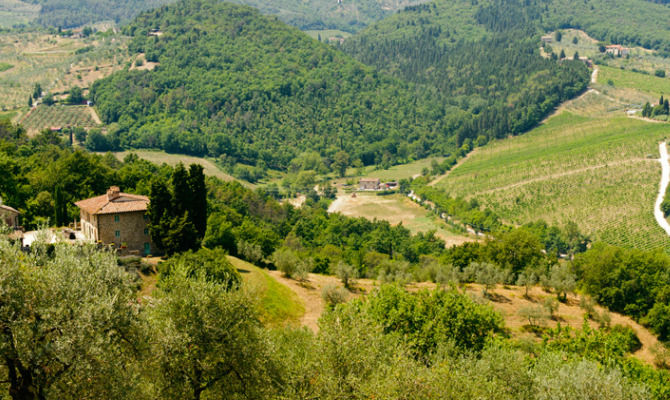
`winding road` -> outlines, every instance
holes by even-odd
[[[665,230],[668,235],[670,235],[670,225],[664,215],[661,206],[670,181],[670,164],[668,160],[668,154],[667,147],[665,142],[661,142],[659,145],[660,157],[659,161],[661,162],[662,168],[662,175],[658,197],[655,204],[654,215],[659,225]]]

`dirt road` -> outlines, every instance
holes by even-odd
[[[666,143],[663,142],[659,144],[660,158],[659,160],[662,166],[662,176],[659,189],[659,193],[655,204],[654,215],[659,225],[665,230],[668,235],[670,235],[670,225],[665,217],[661,208],[661,205],[664,199],[670,180],[670,164],[668,160],[668,153]]]

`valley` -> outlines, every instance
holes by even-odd
[[[667,0],[272,0],[0,0],[0,339],[0,397],[15,400],[84,399],[296,399],[665,400],[670,398],[670,166],[666,145],[670,137],[670,5]]]

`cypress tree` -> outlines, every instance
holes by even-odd
[[[54,194],[55,222],[56,226],[64,226],[67,222],[67,205],[62,190],[61,186],[56,186],[54,190]]]
[[[185,212],[194,208],[193,204],[193,194],[189,185],[189,176],[187,171],[182,163],[179,163],[175,168],[172,174],[172,190],[173,200],[172,204],[174,216],[182,216]]]
[[[147,213],[149,220],[149,230],[152,240],[157,248],[164,250],[165,237],[167,233],[165,228],[167,224],[172,217],[171,213],[172,207],[172,197],[165,182],[161,179],[154,179],[151,184],[150,199],[150,203],[148,207]]]
[[[207,191],[205,182],[205,178],[202,166],[197,164],[191,164],[189,168],[189,175],[188,182],[192,195],[189,212],[190,219],[193,223],[201,240],[204,236],[207,228]]]

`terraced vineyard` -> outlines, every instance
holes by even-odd
[[[581,229],[595,239],[622,246],[647,249],[656,248],[670,249],[670,240],[656,223],[653,216],[653,207],[661,174],[657,151],[658,142],[670,136],[670,125],[648,122],[626,117],[623,110],[629,106],[624,100],[632,96],[636,101],[649,95],[626,88],[616,89],[596,84],[596,89],[566,106],[540,127],[525,135],[493,143],[477,150],[466,161],[434,184],[455,196],[478,199],[485,206],[490,207],[508,222],[519,224],[543,219],[551,223],[563,224],[569,221],[576,221]]]
[[[25,116],[21,122],[30,135],[46,128],[74,126],[88,128],[98,126],[93,118],[91,112],[92,110],[87,106],[72,106],[56,105],[50,106],[40,105]]]
[[[9,65],[13,67],[0,72],[0,108],[4,110],[25,107],[29,96],[32,92],[35,84],[39,83],[45,91],[60,92],[73,86],[86,87],[95,80],[103,77],[118,69],[122,68],[128,58],[125,48],[126,38],[120,35],[82,39],[66,38],[38,32],[28,32],[20,33],[0,33],[0,65]]]

